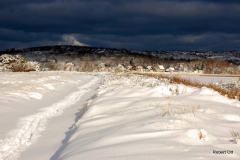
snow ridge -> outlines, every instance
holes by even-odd
[[[21,118],[17,128],[9,133],[9,137],[0,141],[0,160],[11,159],[15,159],[20,156],[21,151],[22,151],[28,147],[37,140],[40,136],[41,131],[42,131],[46,128],[47,120],[55,116],[60,116],[66,108],[67,108],[79,101],[84,94],[88,92],[90,87],[96,83],[99,79],[100,78],[94,77],[91,81],[82,86],[78,87],[78,91],[74,92],[67,96],[62,100],[56,103],[55,103],[48,107],[41,109],[38,113],[25,117]]]

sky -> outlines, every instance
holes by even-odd
[[[0,0],[0,50],[4,50],[10,48],[22,48],[38,46],[59,45],[85,45],[95,47],[123,48],[131,50],[168,51],[219,51],[240,50],[240,0]]]

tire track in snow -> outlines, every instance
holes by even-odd
[[[17,129],[14,130],[9,133],[9,137],[3,140],[0,140],[0,160],[13,159],[17,159],[19,156],[21,151],[22,151],[28,147],[37,140],[40,136],[41,131],[42,131],[46,128],[46,124],[47,120],[55,116],[58,116],[62,114],[64,109],[65,109],[76,103],[76,102],[80,100],[82,96],[90,90],[89,88],[97,82],[99,78],[94,77],[94,79],[84,85],[80,87],[78,87],[78,91],[72,93],[59,102],[55,103],[48,107],[41,109],[41,111],[37,113],[20,119]]]

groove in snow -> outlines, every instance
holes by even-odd
[[[98,81],[98,78],[95,78],[86,84],[80,87],[78,87],[78,91],[72,93],[59,102],[55,103],[48,107],[41,109],[41,111],[37,113],[20,119],[17,129],[14,130],[9,133],[9,137],[3,140],[0,140],[0,160],[11,159],[15,159],[20,156],[20,152],[30,146],[33,142],[37,140],[38,137],[40,137],[40,133],[45,129],[47,120],[55,116],[58,116],[62,114],[64,109],[68,108],[69,107],[79,101],[84,94],[89,91],[89,88]]]

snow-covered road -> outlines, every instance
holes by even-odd
[[[206,88],[193,88],[175,84],[171,84],[165,79],[159,80],[147,77],[134,75],[100,75],[66,72],[62,73],[49,72],[45,73],[0,73],[0,125],[1,129],[0,136],[0,160],[16,160],[68,160],[85,159],[90,160],[103,159],[120,160],[168,159],[236,159],[240,159],[240,140],[232,138],[231,131],[240,132],[240,103],[236,100],[230,100],[214,91]],[[213,150],[220,151],[232,151],[232,154],[213,154]]]
[[[16,128],[8,132],[4,139],[0,140],[0,160],[9,159],[16,159],[19,157],[20,153],[27,149],[31,145],[41,136],[41,132],[44,131],[49,120],[50,119],[56,116],[59,116],[63,114],[65,109],[71,107],[80,101],[85,95],[85,100],[88,92],[92,91],[92,86],[98,84],[99,78],[95,76],[87,76],[79,75],[78,79],[82,79],[81,81],[77,80],[74,86],[78,91],[73,91],[62,99],[57,102],[43,108],[38,109],[38,111],[33,114],[23,117],[18,117]],[[25,90],[15,90],[15,93],[24,92],[28,94],[30,93]],[[23,97],[17,96],[20,94],[16,94],[14,98],[21,100]],[[44,94],[40,92],[35,92],[35,94],[41,95],[41,99]],[[61,78],[67,78],[63,76],[71,76],[67,74],[65,75],[63,73]],[[65,132],[69,130],[66,127],[62,134],[64,135]],[[9,90],[3,87],[6,91],[12,90],[9,85]],[[23,110],[28,109],[27,105],[26,108],[20,108]],[[19,75],[19,78],[23,78],[20,76],[27,76],[23,74],[24,75]],[[45,84],[43,85],[54,86],[51,84]],[[91,94],[89,94],[87,98],[91,98]],[[78,106],[78,109],[81,109],[83,106]],[[74,114],[72,116],[73,121],[75,119]],[[22,87],[23,82],[18,84],[22,84],[18,88]],[[52,83],[56,83],[57,79]],[[1,110],[3,114],[5,110]],[[51,89],[53,90],[56,89],[52,87]],[[9,81],[13,82],[9,78]],[[6,84],[6,81],[2,82]],[[70,83],[67,80],[66,83]],[[63,122],[58,125],[60,125],[65,122]],[[29,107],[34,107],[33,105]],[[64,139],[63,137],[60,141]],[[47,143],[49,141],[44,141]],[[49,148],[51,145],[49,143]],[[63,94],[66,92],[62,92]],[[55,86],[58,87],[60,86]],[[7,96],[9,95],[4,95]],[[62,133],[57,133],[60,134]]]

